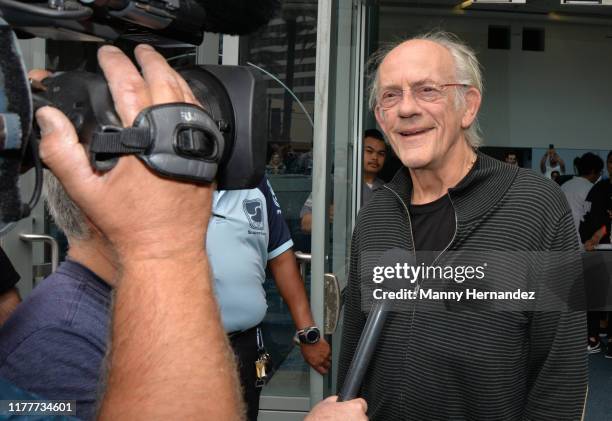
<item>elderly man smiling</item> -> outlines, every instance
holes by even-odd
[[[396,175],[361,211],[353,236],[350,274],[348,281],[338,384],[343,384],[367,315],[365,284],[372,284],[372,270],[379,256],[393,247],[416,252],[417,264],[440,264],[450,252],[541,253],[544,257],[563,252],[577,258],[578,245],[568,204],[556,184],[530,171],[511,166],[476,151],[480,141],[476,118],[482,99],[482,75],[474,52],[452,35],[440,32],[418,36],[377,54],[377,70],[371,89],[370,102],[379,124],[403,165]],[[486,302],[480,311],[452,311],[452,303],[432,313],[423,302],[406,302],[407,311],[394,311],[389,315],[360,392],[368,402],[371,420],[580,420],[587,384],[584,313],[564,310],[499,312],[490,310]],[[545,263],[536,261],[539,271],[563,285],[580,276],[580,265],[553,276]],[[536,281],[525,274],[510,273],[502,280],[515,287]],[[417,289],[430,285],[428,279],[419,279]]]

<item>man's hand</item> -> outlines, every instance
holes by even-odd
[[[122,157],[113,169],[105,173],[94,172],[70,122],[58,109],[43,107],[36,113],[42,136],[40,148],[41,157],[62,183],[66,191],[98,230],[112,243],[122,266],[116,288],[112,321],[112,337],[106,388],[98,419],[103,420],[128,419],[241,419],[243,413],[235,367],[219,315],[205,250],[205,234],[211,209],[212,189],[211,185],[197,185],[163,178],[153,173],[134,156]],[[99,63],[108,82],[116,110],[124,126],[130,126],[139,112],[150,105],[178,102],[198,103],[186,83],[152,47],[140,45],[135,51],[135,57],[142,70],[142,75],[125,55],[113,46],[102,47],[98,54]]]
[[[368,421],[367,413],[367,404],[365,400],[360,398],[344,402],[337,402],[337,396],[330,396],[316,405],[305,419],[305,421]]]
[[[592,237],[584,243],[584,246],[586,251],[590,251],[594,250],[596,246],[600,243],[601,239],[606,235],[607,231],[607,229],[605,225],[604,225],[594,233]]]
[[[591,238],[584,243],[585,252],[586,251],[593,251],[598,243],[594,242]]]
[[[72,199],[118,250],[120,257],[128,253],[131,260],[143,260],[165,258],[184,255],[186,250],[202,252],[211,205],[212,188],[163,178],[154,174],[134,156],[122,157],[116,167],[104,174],[94,171],[70,121],[57,109],[42,107],[36,115],[42,136],[40,156],[58,178]],[[142,109],[157,104],[175,102],[198,103],[186,83],[152,47],[141,45],[135,49],[135,57],[142,70],[142,74],[119,49],[111,46],[102,47],[98,54],[99,63],[108,82],[117,113],[125,127],[131,126],[134,119]]]
[[[308,364],[319,373],[323,375],[327,373],[331,365],[331,350],[327,341],[322,336],[316,344],[301,344],[300,346],[303,357]]]

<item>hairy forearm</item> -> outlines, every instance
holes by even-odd
[[[112,348],[107,388],[100,412],[100,419],[208,419],[231,420],[242,419],[242,410],[234,361],[223,330],[211,283],[207,258],[203,250],[189,257],[128,263],[124,266],[117,289],[112,330]]]
[[[271,270],[280,294],[288,306],[294,322],[298,329],[314,325],[314,321],[312,315],[304,284],[298,269],[297,263],[292,250],[289,250],[269,262],[270,270]]]

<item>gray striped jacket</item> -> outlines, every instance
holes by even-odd
[[[587,386],[586,321],[584,312],[559,310],[554,305],[546,311],[505,311],[483,302],[479,308],[446,301],[437,304],[420,302],[406,304],[409,311],[394,311],[388,318],[360,393],[369,403],[368,415],[373,420],[580,420]],[[504,287],[542,289],[544,284],[573,285],[582,275],[578,243],[569,205],[557,185],[532,171],[507,165],[478,152],[478,159],[470,172],[449,194],[456,216],[456,234],[440,259],[457,252],[484,253],[508,274],[497,279]],[[410,221],[408,211],[411,194],[411,180],[408,170],[403,167],[389,184],[379,190],[361,211],[353,234],[349,276],[347,285],[338,384],[341,388],[366,319],[368,297],[364,297],[364,291],[370,291],[372,269],[383,251],[394,248],[413,250]]]

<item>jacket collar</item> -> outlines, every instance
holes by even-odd
[[[454,187],[448,190],[456,212],[458,221],[465,222],[480,217],[501,201],[503,197],[511,186],[519,171],[518,167],[508,165],[496,159],[490,157],[478,151],[476,161],[469,173]],[[413,187],[410,173],[406,167],[402,167],[385,187],[392,190],[399,196],[406,206],[409,206]]]

